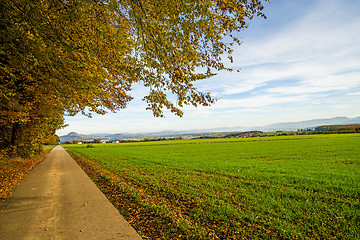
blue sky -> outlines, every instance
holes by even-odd
[[[281,122],[286,122],[342,116],[351,117],[360,117],[360,0],[326,0],[308,1],[271,0],[271,4],[265,3],[266,20],[257,18],[249,23],[249,28],[240,33],[243,44],[234,50],[234,64],[228,65],[242,70],[238,72],[221,72],[216,76],[199,82],[195,85],[202,91],[209,91],[219,99],[216,104],[210,107],[194,107],[188,106],[184,108],[184,117],[180,118],[167,113],[165,118],[155,118],[150,111],[145,110],[146,104],[140,100],[148,91],[140,86],[135,86],[132,94],[135,98],[127,108],[116,113],[109,113],[105,115],[94,115],[92,119],[81,115],[66,118],[66,122],[69,126],[56,132],[61,136],[72,131],[85,134],[96,133],[123,133],[150,132],[166,130],[185,130],[240,126],[245,127],[258,126]]]

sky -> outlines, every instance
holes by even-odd
[[[127,108],[118,112],[99,115],[94,114],[92,118],[80,115],[65,118],[67,127],[56,132],[61,136],[73,131],[84,134],[105,133],[127,133],[154,132],[168,130],[196,130],[229,127],[247,127],[260,126],[282,122],[288,122],[337,117],[360,117],[360,0],[303,0],[299,1],[279,0],[271,0],[271,3],[264,3],[267,19],[254,18],[247,29],[239,33],[243,44],[235,48],[233,53],[234,63],[226,65],[237,69],[241,68],[240,72],[220,72],[216,76],[200,81],[195,84],[201,92],[210,92],[219,99],[213,106],[196,108],[191,106],[183,107],[184,115],[181,119],[165,111],[165,118],[154,118],[151,111],[145,110],[146,104],[140,99],[147,94],[147,90],[137,84],[131,93],[134,98]]]

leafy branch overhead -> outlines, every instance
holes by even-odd
[[[17,129],[38,120],[56,116],[62,120],[64,114],[74,115],[79,112],[86,114],[93,112],[101,114],[122,109],[133,99],[130,95],[133,83],[139,83],[149,88],[149,93],[143,99],[155,116],[163,116],[163,110],[168,109],[178,116],[182,116],[181,108],[185,105],[211,105],[215,99],[208,93],[199,92],[193,85],[195,81],[212,76],[219,70],[231,70],[224,65],[221,57],[226,56],[231,60],[233,44],[240,44],[237,32],[247,27],[246,21],[256,16],[264,17],[261,0],[204,0],[200,1],[148,0],[60,0],[56,1],[42,0],[0,0],[1,27],[0,68],[0,94],[1,114],[0,125],[2,129],[10,129],[8,141],[15,137],[17,130],[12,131],[15,125]],[[175,96],[177,100],[173,102],[171,96]]]
[[[177,115],[181,116],[182,112],[169,101],[165,92],[168,91],[177,96],[177,105],[181,107],[190,104],[207,106],[215,101],[208,93],[202,93],[197,91],[193,84],[194,81],[206,78],[214,75],[213,71],[227,69],[221,60],[223,54],[230,55],[232,51],[231,47],[234,43],[240,43],[235,33],[246,27],[245,19],[251,19],[255,14],[264,16],[261,12],[263,7],[260,1],[173,1],[130,1],[125,4],[118,2],[116,9],[120,16],[129,20],[131,26],[135,60],[139,67],[139,76],[135,76],[136,81],[140,80],[151,89],[150,94],[143,99],[149,104],[149,109],[153,110],[155,116],[161,116],[163,107],[170,109]],[[230,36],[230,41],[225,41],[225,36]],[[200,74],[197,69],[207,69]]]

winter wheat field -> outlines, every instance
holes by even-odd
[[[344,134],[342,135],[314,135],[236,139],[191,140],[108,144],[94,144],[91,149],[84,145],[66,145],[65,147],[121,213],[144,239],[273,239],[304,239],[308,238],[325,239],[360,239],[360,134]]]

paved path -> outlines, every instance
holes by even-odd
[[[130,226],[101,192],[76,163],[61,146],[58,146],[51,151],[47,157],[26,176],[14,190],[12,196],[4,202],[0,202],[0,239],[96,239],[142,239],[131,226]]]

